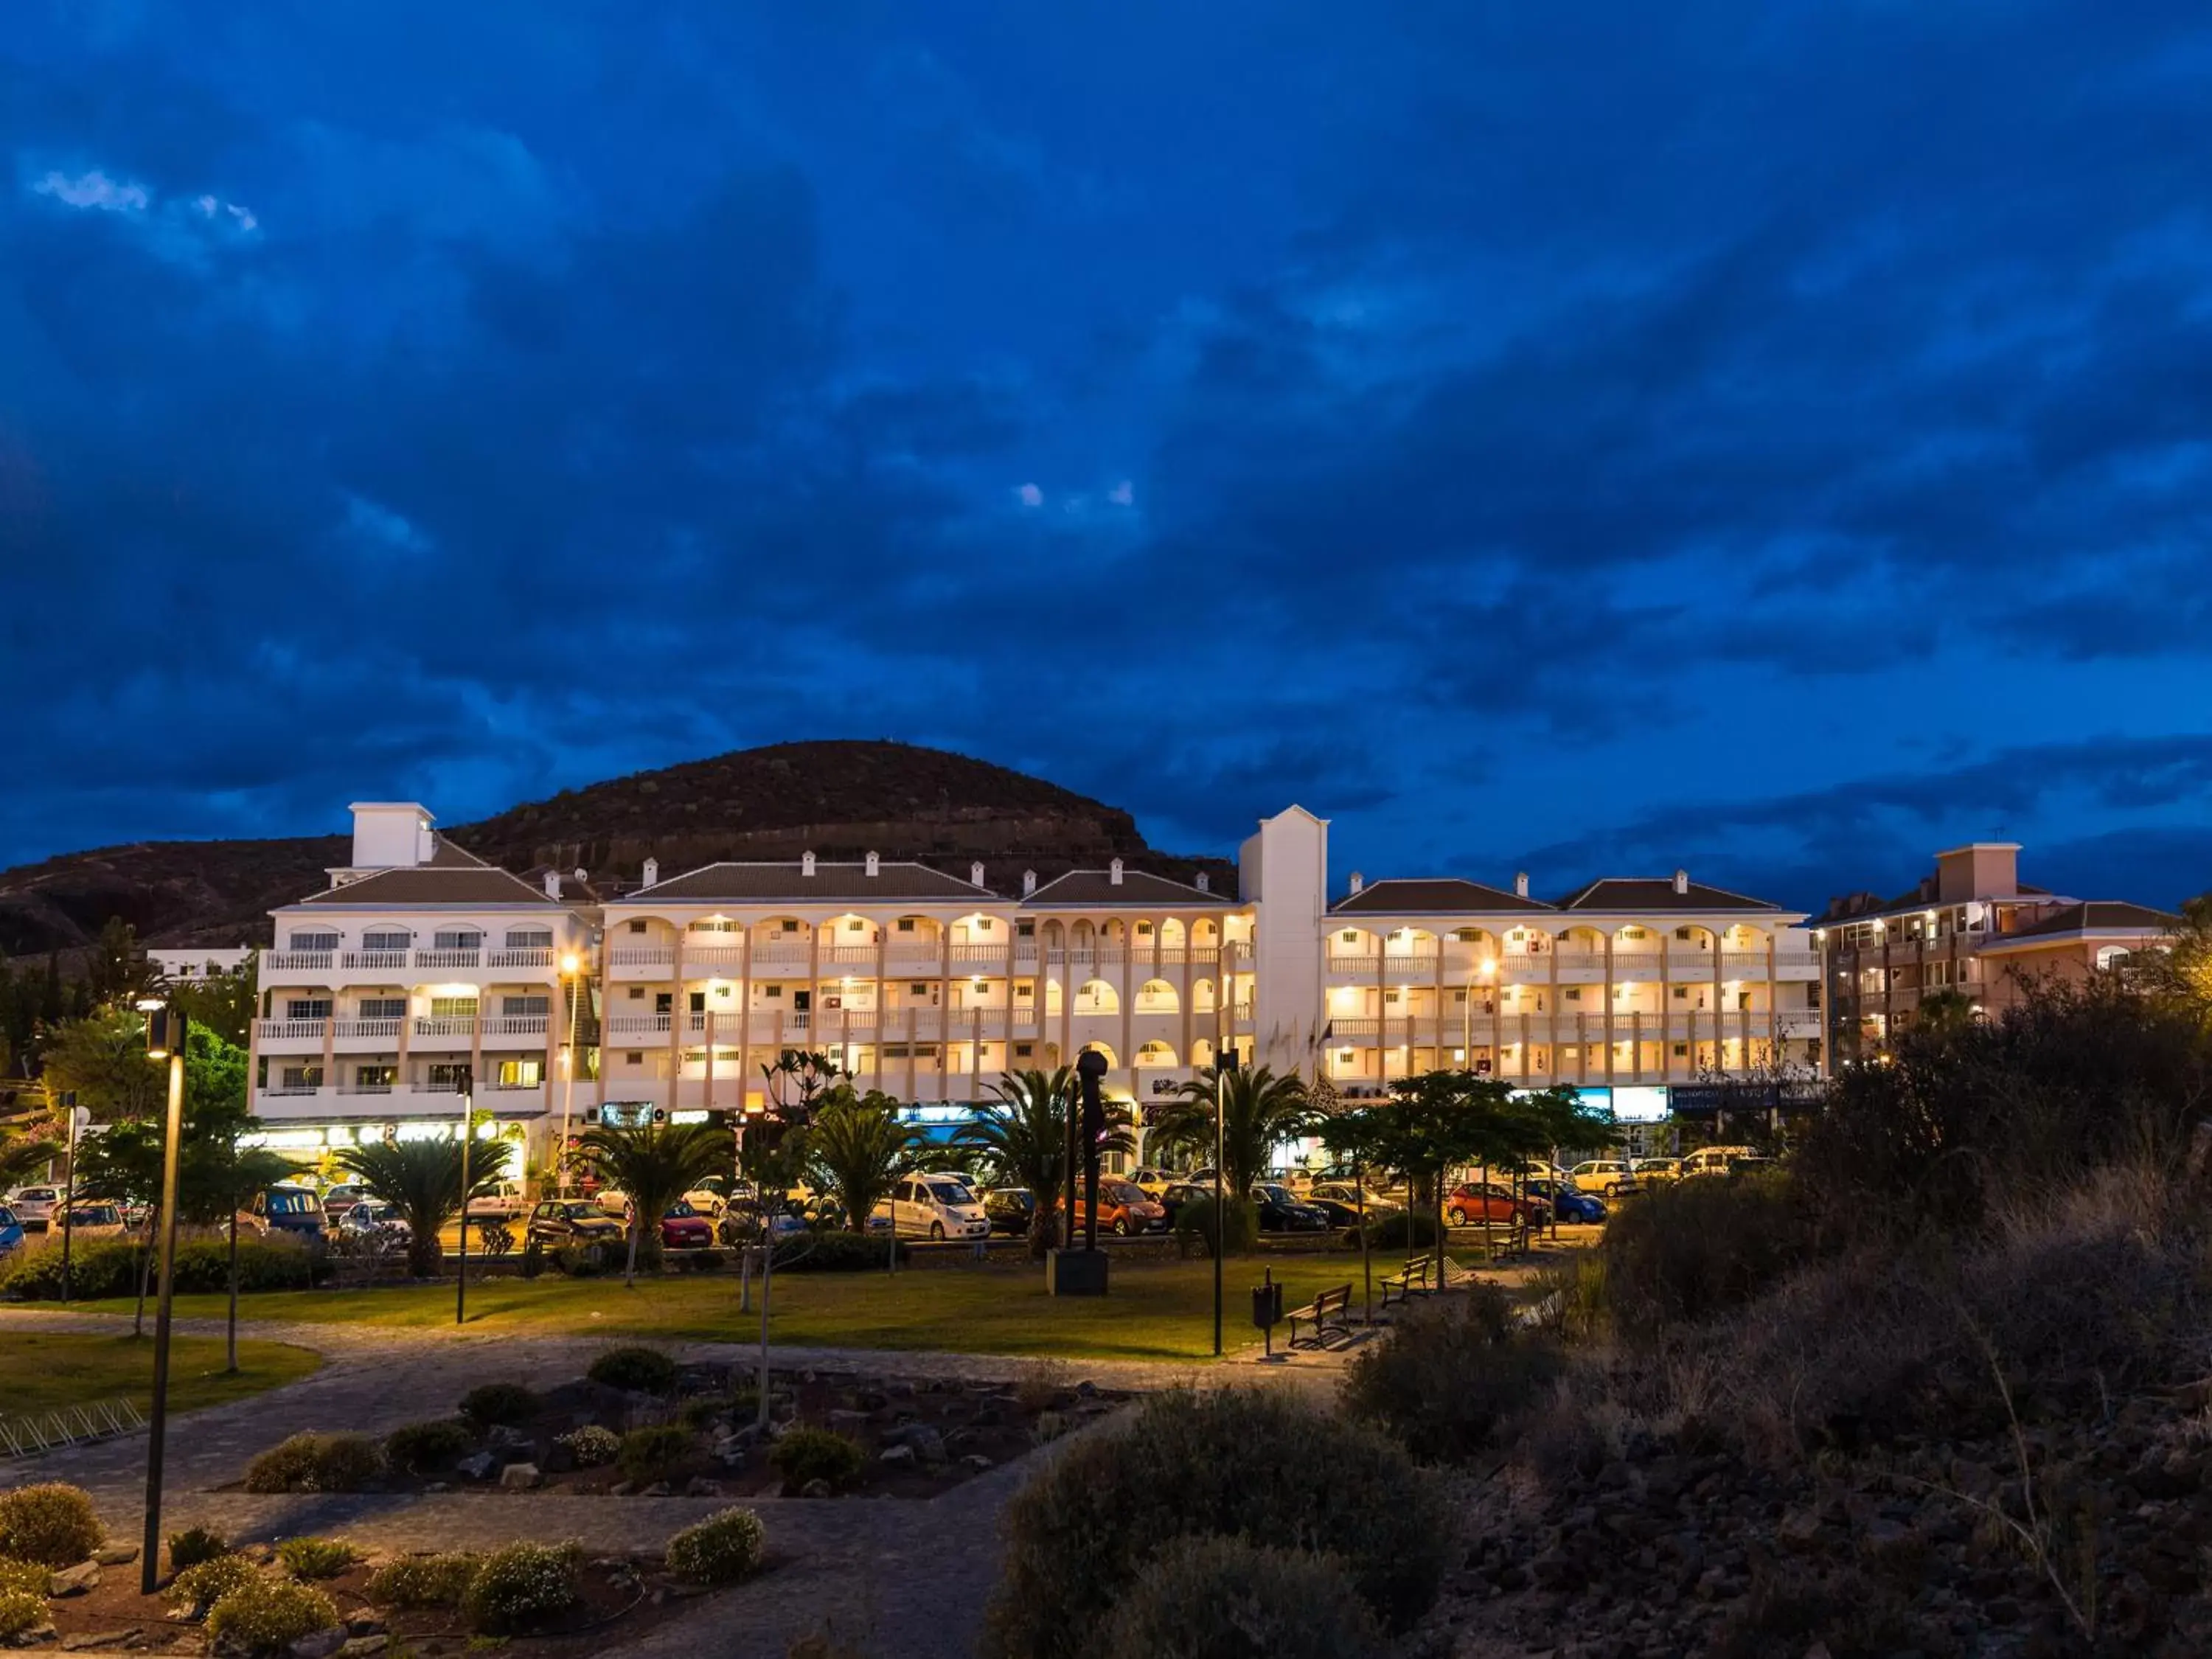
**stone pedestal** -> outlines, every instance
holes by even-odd
[[[1105,1251],[1061,1248],[1049,1252],[1047,1258],[1047,1279],[1048,1293],[1054,1296],[1104,1296],[1108,1288],[1108,1258]]]

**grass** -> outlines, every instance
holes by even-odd
[[[146,1410],[150,1402],[154,1346],[152,1339],[105,1334],[7,1330],[0,1324],[0,1413],[13,1417],[127,1397]],[[271,1341],[240,1340],[239,1373],[224,1375],[224,1345],[221,1339],[179,1335],[172,1339],[169,1400],[173,1413],[219,1405],[304,1378],[319,1368],[319,1358],[306,1349]],[[220,1309],[222,1298],[210,1298]]]
[[[1149,1360],[1201,1358],[1212,1355],[1212,1264],[1206,1261],[1115,1262],[1108,1297],[1056,1299],[1045,1294],[1042,1267],[995,1265],[829,1275],[791,1274],[776,1278],[772,1336],[775,1342],[883,1349]],[[535,1282],[505,1278],[469,1288],[470,1329],[521,1334],[598,1334],[725,1341],[757,1339],[758,1315],[739,1315],[735,1278],[688,1276],[644,1281],[626,1291],[618,1278],[575,1281],[549,1275]],[[263,1293],[243,1300],[241,1319],[429,1328],[452,1325],[453,1288],[397,1286],[382,1289]],[[1352,1281],[1358,1303],[1360,1266],[1355,1255],[1232,1261],[1226,1264],[1224,1344],[1232,1350],[1253,1340],[1249,1291],[1270,1266],[1289,1309],[1303,1304],[1316,1291]],[[220,1316],[222,1297],[178,1297],[179,1316]],[[121,1301],[91,1307],[127,1312]],[[1377,1277],[1394,1264],[1377,1258]]]

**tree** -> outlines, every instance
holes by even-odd
[[[876,1090],[860,1097],[848,1085],[840,1085],[825,1095],[814,1113],[807,1143],[810,1163],[820,1185],[836,1194],[849,1231],[865,1232],[871,1212],[897,1178],[910,1168],[920,1148],[920,1136],[897,1121],[896,1100]]]
[[[1042,1261],[1058,1239],[1070,1115],[1075,1109],[1078,1084],[1073,1067],[1062,1066],[1052,1072],[1033,1069],[1006,1073],[990,1088],[994,1099],[979,1104],[975,1119],[958,1131],[957,1142],[981,1153],[994,1170],[998,1182],[1027,1188],[1036,1200],[1028,1237],[1031,1259]]]
[[[239,969],[177,983],[166,991],[172,1006],[185,1014],[192,1027],[207,1027],[241,1050],[246,1046],[256,1004],[258,953],[251,953]]]
[[[625,1285],[633,1285],[641,1253],[649,1267],[657,1269],[661,1257],[660,1220],[666,1209],[703,1177],[728,1170],[734,1152],[728,1131],[709,1124],[668,1125],[647,1124],[633,1127],[595,1127],[580,1137],[582,1152],[604,1182],[626,1194],[631,1206]]]
[[[160,1115],[166,1104],[166,1078],[161,1066],[149,1062],[145,1046],[145,1018],[133,1009],[104,1009],[85,1018],[63,1024],[51,1032],[43,1050],[44,1079],[52,1096],[75,1091],[78,1103],[96,1121],[113,1123]]]
[[[0,1130],[0,1194],[23,1184],[45,1170],[54,1158],[61,1155],[64,1149],[59,1143],[28,1131]]]
[[[1320,1118],[1316,1127],[1320,1138],[1335,1158],[1352,1164],[1362,1260],[1365,1322],[1374,1322],[1370,1238],[1373,1230],[1366,1224],[1366,1173],[1386,1148],[1386,1133],[1374,1108],[1362,1106],[1332,1112]]]
[[[1256,1068],[1229,1067],[1225,1073],[1225,1091],[1219,1101],[1222,1164],[1225,1188],[1241,1200],[1269,1169],[1275,1146],[1305,1132],[1314,1118],[1306,1086],[1296,1074],[1278,1075],[1264,1066]],[[1212,1159],[1216,1137],[1217,1092],[1222,1090],[1224,1069],[1217,1064],[1182,1086],[1177,1097],[1153,1110],[1152,1142],[1158,1146],[1194,1153]]]
[[[1435,1206],[1439,1247],[1444,1237],[1445,1194],[1449,1170],[1473,1164],[1511,1165],[1532,1155],[1543,1143],[1535,1139],[1536,1117],[1513,1099],[1512,1085],[1467,1070],[1435,1070],[1392,1083],[1389,1098],[1375,1109],[1378,1158],[1429,1185]]]
[[[132,925],[119,917],[111,916],[104,924],[92,950],[87,966],[84,990],[96,1007],[123,1006],[153,986],[155,975]]]
[[[463,1210],[463,1144],[457,1139],[378,1141],[343,1148],[334,1159],[338,1168],[359,1182],[369,1197],[398,1208],[408,1226],[408,1271],[416,1278],[434,1277],[442,1266],[441,1230]],[[507,1176],[513,1150],[510,1142],[481,1139],[469,1147],[466,1200],[488,1196]]]

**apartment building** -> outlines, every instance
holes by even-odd
[[[219,978],[238,973],[252,956],[252,946],[241,945],[216,947],[149,947],[143,952],[149,965],[164,982],[173,985]]]
[[[688,1118],[760,1109],[767,1102],[762,1066],[791,1047],[830,1053],[862,1086],[895,1095],[923,1122],[958,1120],[1005,1071],[1061,1066],[1088,1048],[1107,1057],[1109,1092],[1142,1109],[1196,1076],[1225,1051],[1361,1096],[1431,1067],[1465,1066],[1535,1088],[1564,1082],[1596,1091],[1625,1118],[1664,1117],[1670,1086],[1820,1074],[1823,1059],[1819,961],[1800,914],[1688,878],[1608,878],[1550,900],[1456,878],[1362,881],[1330,895],[1327,822],[1294,806],[1264,821],[1241,850],[1238,896],[1112,864],[998,893],[983,878],[882,858],[728,863],[667,873],[648,859],[636,887],[603,895],[560,872],[521,878],[478,861],[437,835],[429,812],[410,802],[356,805],[353,858],[325,890],[276,911],[276,946],[261,957],[252,1057],[256,1108],[276,1146],[303,1154],[367,1136],[446,1133],[470,1097],[541,1151],[562,1122],[641,1106]]]
[[[2111,969],[2131,952],[2161,948],[2179,917],[2124,901],[2075,899],[2019,880],[2017,842],[1976,842],[1936,854],[1934,871],[1904,894],[1887,900],[1868,893],[1836,899],[1817,920],[1814,936],[1823,955],[1823,977],[1830,988],[1831,1050],[1839,1064],[1872,1059],[1887,1052],[1893,1036],[1913,1024],[1926,995],[1960,996],[1976,1013],[1997,1014],[2018,1000],[2025,986],[2039,978],[2077,979]]]

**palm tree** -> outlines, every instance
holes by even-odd
[[[1042,1259],[1057,1238],[1066,1166],[1069,1115],[1076,1109],[1079,1085],[1073,1068],[1063,1066],[1050,1073],[1033,1069],[1006,1073],[992,1088],[993,1100],[980,1105],[975,1120],[958,1133],[957,1141],[979,1152],[993,1166],[998,1181],[1027,1188],[1036,1200],[1031,1214],[1030,1248],[1033,1258]],[[1134,1141],[1125,1124],[1110,1119],[1101,1152],[1129,1152]]]
[[[833,1091],[816,1109],[806,1146],[810,1162],[820,1184],[836,1195],[849,1231],[865,1232],[869,1215],[896,1180],[911,1165],[919,1149],[919,1135],[897,1121],[894,1101],[872,1090],[865,1097],[854,1095],[848,1087]]]
[[[64,1150],[58,1143],[29,1135],[10,1135],[0,1140],[0,1194],[10,1190],[46,1169]]]
[[[734,1161],[734,1145],[729,1131],[709,1124],[646,1125],[631,1127],[603,1127],[588,1129],[580,1139],[581,1152],[605,1182],[627,1195],[631,1209],[625,1285],[633,1285],[641,1247],[648,1266],[657,1267],[660,1258],[660,1220],[666,1209],[706,1176],[727,1173]]]
[[[1224,1188],[1241,1201],[1267,1170],[1275,1146],[1305,1132],[1314,1116],[1307,1089],[1297,1074],[1275,1075],[1269,1067],[1223,1069],[1217,1063],[1182,1086],[1176,1099],[1152,1109],[1152,1143],[1158,1147],[1194,1153],[1210,1159],[1214,1151],[1218,1097],[1221,1127],[1221,1158]]]
[[[463,1209],[463,1146],[459,1139],[373,1142],[343,1148],[336,1154],[336,1165],[356,1180],[371,1198],[394,1206],[404,1217],[409,1230],[408,1270],[414,1278],[435,1277],[441,1266],[441,1230]],[[513,1149],[508,1142],[480,1140],[469,1152],[467,1200],[485,1196],[505,1177]]]

